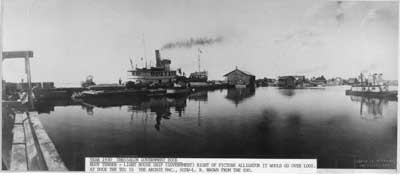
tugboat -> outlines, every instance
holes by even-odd
[[[396,99],[397,101],[397,91],[390,91],[388,85],[383,83],[382,76],[382,74],[376,74],[370,75],[370,78],[366,79],[362,73],[361,73],[359,77],[360,77],[361,83],[359,84],[352,85],[350,89],[345,91],[346,96],[347,95],[361,96],[368,97],[381,98]]]
[[[159,50],[155,50],[156,64],[156,65],[157,66],[148,68],[147,65],[145,67],[141,68],[134,68],[131,60],[131,70],[128,70],[128,84],[141,84],[150,85],[154,84],[161,85],[172,84],[176,79],[177,75],[176,70],[174,70],[170,69],[171,60],[167,59],[161,59],[161,56]]]

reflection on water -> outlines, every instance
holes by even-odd
[[[372,120],[381,119],[383,116],[383,112],[384,106],[387,106],[389,101],[388,99],[380,98],[371,98],[360,96],[350,96],[351,101],[358,102],[360,105],[360,116],[364,119],[368,120]]]
[[[194,92],[189,95],[188,94],[188,98],[189,100],[200,101],[206,102],[208,99],[208,92],[206,91],[197,91],[195,92]]]
[[[199,91],[186,96],[171,98],[109,99],[86,100],[81,102],[65,101],[49,101],[36,104],[40,119],[60,153],[68,168],[72,170],[84,170],[84,157],[97,156],[126,156],[163,157],[225,157],[244,158],[248,157],[271,158],[318,158],[318,168],[394,168],[396,163],[397,117],[397,101],[345,96],[345,88],[335,87],[330,87],[323,90],[301,89],[281,89],[270,87],[264,87],[255,89],[231,89],[219,91]],[[382,164],[374,160],[383,160],[390,163]]]
[[[131,121],[136,116],[134,115],[139,115],[139,112],[147,114],[150,113],[155,114],[156,118],[155,117],[156,122],[154,126],[157,131],[160,131],[161,121],[170,119],[171,115],[171,108],[181,117],[185,110],[187,99],[191,101],[198,101],[198,117],[200,121],[200,112],[201,108],[200,106],[200,102],[207,102],[207,91],[198,91],[187,96],[173,97],[166,97],[148,98],[144,97],[140,98],[121,98],[121,97],[113,99],[111,98],[105,98],[87,99],[78,101],[66,100],[57,100],[41,102],[36,103],[35,106],[39,113],[49,113],[53,111],[55,106],[81,106],[81,109],[85,111],[87,115],[91,116],[95,116],[94,109],[97,108],[103,108],[120,107],[125,106],[131,114]]]
[[[76,102],[71,99],[61,99],[57,100],[55,99],[51,99],[53,100],[40,101],[35,103],[35,109],[39,114],[43,113],[47,113],[48,114],[52,111],[54,111],[54,107],[56,106],[60,107],[61,106],[77,106],[81,104],[77,102]]]
[[[283,95],[289,97],[291,97],[295,95],[295,89],[280,89],[280,91],[279,92]]]
[[[241,103],[246,99],[251,97],[255,95],[255,88],[253,87],[250,87],[246,88],[232,88],[227,90],[227,93],[226,98],[234,102],[235,105],[237,106]]]

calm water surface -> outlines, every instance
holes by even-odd
[[[381,99],[371,99],[344,95],[346,87],[328,87],[324,89],[309,89],[287,90],[269,87],[255,89],[227,90],[194,93],[187,97],[134,100],[107,99],[54,107],[49,104],[41,105],[41,112],[50,112],[38,114],[40,119],[67,166],[71,170],[84,170],[84,158],[92,156],[135,156],[158,157],[231,157],[240,158],[250,157],[265,158],[318,158],[318,168],[395,168],[396,158],[397,124],[397,101],[389,101]]]

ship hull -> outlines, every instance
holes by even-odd
[[[166,91],[166,95],[169,96],[173,97],[174,96],[183,96],[188,94],[192,91],[191,90],[190,88],[174,88],[170,89],[167,89]]]
[[[140,97],[155,96],[163,92],[156,91],[158,92],[154,92],[147,90],[111,90],[109,91],[88,91],[80,93],[73,95],[73,98],[78,99],[94,99],[99,98],[101,99],[106,98],[110,98],[131,97]]]
[[[383,98],[396,99],[397,101],[397,91],[378,92],[364,91],[360,91],[346,90],[345,93],[346,95],[361,96],[375,98]]]

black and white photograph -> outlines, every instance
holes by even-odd
[[[226,160],[315,159],[317,170],[340,170],[384,172],[396,172],[398,143],[398,75],[399,1],[271,0],[17,0],[1,0],[1,30],[2,117],[1,144],[2,172],[24,171],[87,171],[87,158],[146,158],[153,161],[162,158],[222,159]],[[196,174],[202,170],[185,168],[177,170]],[[221,169],[204,168],[204,172],[221,173]],[[141,170],[162,172],[173,169],[157,169]]]

